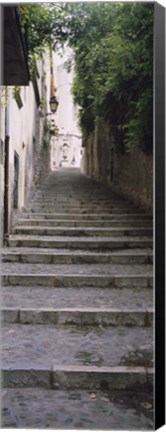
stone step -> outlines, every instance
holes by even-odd
[[[91,214],[91,213],[86,214],[76,213],[70,214],[62,212],[63,213],[57,212],[48,213],[38,212],[32,212],[27,211],[29,212],[20,213],[17,215],[17,219],[21,217],[21,218],[30,219],[50,219],[57,220],[61,219],[76,220],[95,220],[100,218],[100,220],[121,220],[130,218],[138,220],[147,220],[152,221],[152,215],[144,213],[127,213],[125,212],[120,214],[107,212],[103,213],[103,210],[100,214],[98,213],[94,214],[96,213]]]
[[[12,234],[30,235],[51,236],[71,236],[75,237],[82,236],[93,236],[97,237],[104,236],[108,237],[111,236],[140,236],[138,237],[145,236],[152,236],[153,232],[152,228],[147,227],[143,228],[142,227],[136,228],[130,228],[126,227],[122,228],[118,227],[119,228],[92,228],[84,227],[80,228],[66,227],[68,228],[62,227],[38,227],[30,226],[32,227],[22,226],[17,226],[12,229]]]
[[[67,391],[38,388],[9,388],[2,390],[1,403],[2,428],[15,429],[15,428],[26,429],[49,429],[47,428],[62,430],[69,428],[73,430],[83,429],[98,430],[154,430],[154,425],[153,398],[150,394],[149,385],[143,387],[139,393],[135,391],[134,398],[132,396],[132,391],[124,391],[114,390],[113,394],[105,390],[90,391],[86,390],[65,390]],[[147,401],[151,409],[146,410]]]
[[[103,208],[102,204],[99,208],[99,206],[89,207],[82,206],[82,208],[79,206],[73,206],[68,208],[68,207],[57,205],[47,205],[42,204],[44,205],[38,205],[31,207],[31,211],[34,212],[39,212],[40,214],[40,211],[48,213],[52,212],[63,213],[67,214],[67,213],[71,214],[76,213],[85,214],[90,213],[94,214],[98,213],[99,214],[103,212],[106,212],[110,214],[116,214],[114,213],[120,214],[124,214],[124,212],[131,215],[133,210],[129,207],[129,208],[124,207],[126,208],[112,207],[108,208],[108,206],[107,206]]]
[[[56,248],[81,249],[96,249],[100,251],[105,250],[121,249],[138,248],[152,248],[153,244],[153,239],[150,237],[131,237],[127,236],[115,237],[96,237],[98,238],[92,237],[82,237],[76,238],[78,237],[64,236],[66,237],[54,236],[42,236],[10,235],[8,242],[9,247],[29,247],[52,248]]]
[[[152,288],[153,284],[153,277],[145,274],[135,275],[136,274],[125,276],[127,275],[115,275],[117,276],[93,274],[89,275],[70,275],[58,274],[53,275],[47,274],[31,274],[11,273],[7,275],[3,272],[1,278],[2,284],[3,286],[10,285],[23,285],[27,286],[34,285],[58,287],[103,287],[113,287],[118,288],[129,287],[133,287],[133,289],[137,289],[137,287],[143,287]]]
[[[79,193],[76,193],[76,191],[73,192],[68,195],[67,193],[65,197],[63,188],[62,187],[63,193],[64,194],[56,192],[55,194],[55,190],[51,191],[46,188],[45,191],[36,191],[35,197],[34,197],[33,201],[46,199],[47,201],[48,197],[54,201],[55,202],[56,201],[66,203],[71,203],[75,202],[83,204],[87,202],[88,203],[94,203],[98,204],[100,202],[104,202],[110,204],[110,200],[112,204],[113,203],[120,203],[122,206],[122,199],[120,199],[116,196],[106,194],[102,193],[96,193],[96,191],[95,190],[95,195],[91,192],[90,194],[86,193],[82,193],[82,191],[79,191]]]
[[[138,250],[129,250],[113,252],[108,253],[92,252],[86,251],[85,253],[81,251],[63,251],[47,249],[32,249],[28,250],[28,248],[22,249],[18,248],[12,249],[13,248],[8,248],[2,251],[1,256],[2,262],[9,262],[32,263],[67,264],[89,264],[93,263],[104,264],[112,263],[117,264],[152,264],[153,260],[153,254],[151,250],[146,250],[146,249],[142,251]]]
[[[68,388],[90,388],[95,387],[99,388],[103,381],[107,383],[107,388],[113,389],[116,388],[123,389],[137,383],[144,383],[152,379],[153,355],[151,344],[152,335],[153,331],[152,327],[141,328],[137,327],[96,327],[88,326],[79,328],[74,326],[37,325],[11,324],[3,323],[2,340],[2,356],[1,360],[2,374],[2,386],[13,387],[32,387],[41,386],[47,388],[61,388],[61,390]]]
[[[8,368],[7,366],[2,367],[2,387],[20,388],[43,387],[47,389],[58,390],[80,389],[89,390],[106,388],[108,390],[130,390],[134,391],[135,387],[140,385],[146,387],[149,383],[152,385],[154,378],[154,368],[147,368],[140,366],[99,367],[95,366],[78,366],[57,364],[49,368],[44,368],[39,365],[34,366],[33,364],[31,368],[24,368],[22,365],[14,367],[13,365]]]
[[[106,276],[115,276],[119,275],[124,276],[141,275],[152,276],[153,272],[153,268],[151,264],[142,265],[136,264],[131,266],[126,264],[127,265],[113,264],[104,264],[100,265],[96,264],[76,264],[71,265],[61,264],[58,265],[54,264],[36,264],[34,265],[32,261],[31,263],[4,263],[3,265],[2,274],[19,273],[33,273],[31,274],[39,273],[42,275],[46,273],[56,275],[60,274],[67,275],[74,275],[83,276],[87,275]]]
[[[1,286],[1,306],[4,308],[42,308],[43,306],[46,308],[85,308],[89,307],[98,308],[102,311],[105,308],[111,308],[125,310],[139,309],[144,310],[153,308],[153,297],[152,292],[149,288],[137,287],[135,288],[131,287],[129,288],[123,287],[123,289],[114,287],[108,288],[96,287],[98,288],[90,287],[72,287],[65,288],[61,287],[57,288],[41,286],[27,286],[22,285],[18,286]]]
[[[93,419],[95,409],[82,394],[87,391],[90,402],[96,401],[96,393],[104,390],[115,397],[115,392],[130,394],[133,402],[143,389],[146,393],[146,403],[150,394],[153,400],[154,359],[153,342],[153,273],[152,260],[153,256],[152,215],[135,208],[106,189],[97,182],[87,179],[76,171],[62,169],[47,178],[43,190],[37,194],[30,206],[23,212],[15,212],[13,227],[16,234],[9,237],[9,248],[4,248],[1,282],[1,312],[2,324],[1,351],[2,387],[7,387],[8,397],[4,398],[8,406],[12,406],[12,413],[16,414],[16,427],[56,427],[60,425],[63,429],[73,427],[78,429],[92,426],[85,421]],[[151,428],[153,423],[147,422],[140,413],[135,422],[130,421],[130,414],[121,405],[117,414],[121,416],[119,429],[129,426],[128,430],[141,429]],[[113,422],[105,422],[102,414],[99,423],[96,419],[95,427],[117,430],[117,421],[116,412],[108,416],[109,404],[106,416],[115,418]],[[63,415],[68,406],[68,392],[74,392],[75,401],[70,401],[66,424]],[[72,422],[73,412],[77,412],[80,424]],[[100,402],[96,407],[98,420],[100,416]],[[61,418],[61,425],[57,420],[57,410]],[[46,402],[49,412],[43,411]],[[123,422],[122,411],[128,420]],[[47,424],[54,414],[54,422]],[[79,408],[83,416],[80,420]],[[81,403],[77,393],[80,391]],[[20,402],[19,413],[16,408]],[[49,392],[47,396],[42,393]],[[4,427],[9,426],[4,422]]]
[[[152,326],[154,312],[153,308],[144,310],[140,308],[130,309],[124,309],[126,310],[108,308],[108,307],[102,309],[93,307],[79,308],[47,308],[42,306],[41,308],[23,308],[17,309],[13,307],[9,308],[1,308],[1,321],[6,323],[29,324],[42,324],[47,325],[51,324],[58,325],[94,326],[98,325],[105,326],[147,327]]]
[[[81,200],[73,198],[69,199],[59,198],[58,199],[48,195],[45,195],[42,197],[34,199],[31,205],[33,206],[37,206],[48,205],[55,206],[57,205],[61,207],[68,208],[76,207],[81,208],[89,208],[98,207],[117,208],[122,208],[133,209],[133,206],[130,205],[125,203],[125,206],[121,201],[115,200],[109,199],[111,200],[101,200],[99,197],[98,200],[88,199],[86,198]]]
[[[95,213],[99,213],[97,214],[104,213],[115,214],[115,213],[119,214],[123,214],[124,212],[124,207],[120,207],[104,206],[103,205],[99,206],[93,206],[89,207],[81,206],[83,207],[77,206],[72,206],[68,207],[57,204],[52,205],[48,204],[38,205],[31,207],[30,210],[36,212],[46,212],[50,211],[60,213],[72,214],[73,213],[77,214],[78,213],[82,214]],[[133,209],[129,208],[125,208],[125,212],[129,215],[132,213]]]
[[[86,209],[93,208],[101,208],[103,207],[111,209],[116,209],[120,210],[124,209],[137,211],[141,211],[141,209],[133,205],[127,201],[123,201],[120,199],[116,199],[116,200],[111,197],[109,199],[101,201],[98,195],[96,201],[93,201],[91,197],[87,197],[80,200],[78,196],[77,197],[71,196],[70,202],[68,198],[68,194],[61,194],[62,197],[56,198],[54,193],[49,194],[49,190],[47,190],[44,195],[44,196],[39,198],[35,198],[28,204],[27,208],[40,207],[44,206],[55,207],[59,207],[68,209],[73,208],[81,208],[79,209],[88,208]],[[96,193],[94,190],[94,197]]]
[[[132,209],[133,205],[129,204],[129,202],[122,202],[124,201],[118,199],[114,199],[111,197],[102,199],[98,196],[94,199],[95,198],[85,197],[83,198],[79,197],[75,197],[74,194],[69,198],[68,196],[63,194],[58,197],[53,193],[49,193],[49,190],[47,190],[46,193],[39,197],[36,196],[31,202],[31,205],[37,204],[41,205],[44,204],[49,205],[47,204],[56,205],[56,204],[61,205],[67,207],[77,206],[78,207],[100,206],[105,205],[109,207],[115,207],[120,208],[124,207]]]
[[[123,219],[119,220],[110,220],[112,219],[106,220],[99,219],[97,220],[81,220],[55,219],[45,219],[39,218],[41,219],[29,219],[23,218],[25,219],[20,219],[17,221],[17,225],[28,226],[44,226],[51,227],[49,226],[56,227],[60,226],[63,227],[76,227],[80,228],[89,227],[97,228],[104,227],[104,228],[109,227],[132,227],[136,228],[138,227],[142,228],[147,227],[151,227],[152,225],[151,221],[142,219],[138,220],[134,220],[133,218],[127,219],[129,220]]]

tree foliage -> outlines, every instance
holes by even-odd
[[[68,3],[27,4],[21,8],[22,12],[22,25],[28,23],[29,31],[29,45],[32,53],[42,52],[45,46],[57,47],[67,41],[74,51],[75,67],[75,77],[73,85],[73,93],[75,102],[80,106],[80,124],[85,138],[94,132],[96,119],[100,117],[109,122],[112,132],[116,148],[122,151],[131,149],[137,142],[147,152],[152,151],[153,92],[153,24],[154,4],[149,2],[145,3],[135,2],[82,2]]]
[[[46,47],[55,48],[59,41],[62,45],[65,40],[66,42],[67,34],[66,29],[64,29],[65,17],[65,12],[60,6],[59,8],[57,3],[55,7],[53,3],[27,3],[20,7],[21,21],[22,29],[24,33],[27,29],[28,39],[28,43],[30,54],[35,54],[40,55]]]
[[[75,78],[73,88],[74,99],[82,108],[80,115],[80,123],[87,136],[91,133],[94,127],[96,115],[110,122],[116,148],[122,150],[129,150],[137,143],[147,152],[152,152],[153,107],[153,4],[149,3],[94,3],[86,3],[82,6],[86,18],[82,24],[79,35],[71,40],[72,45],[75,51]],[[81,6],[79,3],[78,12]]]
[[[46,49],[53,50],[58,50],[59,45],[62,47],[64,43],[67,39],[67,32],[64,27],[65,21],[65,13],[62,8],[58,6],[58,2],[55,7],[55,5],[51,3],[29,3],[22,4],[19,10],[21,17],[21,22],[22,32],[24,33],[28,47],[28,58],[31,78],[33,79],[36,75],[36,63],[37,59],[42,58],[43,54]]]

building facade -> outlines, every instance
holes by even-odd
[[[2,124],[1,135],[2,142],[5,143],[3,151],[1,173],[4,196],[4,225],[4,229],[6,236],[10,228],[14,211],[21,211],[24,207],[28,207],[35,191],[44,177],[50,172],[50,152],[49,145],[45,147],[45,139],[44,120],[49,109],[48,105],[50,90],[49,79],[50,77],[49,56],[45,55],[42,61],[38,62],[37,67],[37,76],[34,82],[30,81],[29,86],[22,86],[18,88],[6,86],[5,91],[4,102],[2,97],[1,110],[1,120]],[[1,204],[1,212],[3,212],[3,201]],[[44,110],[41,104],[44,99]]]
[[[42,59],[36,63],[36,73],[31,80],[27,68],[27,58],[21,32],[18,16],[18,11],[16,7],[9,6],[3,9],[1,20],[5,29],[2,43],[3,51],[9,53],[4,56],[4,62],[2,66],[3,74],[2,72],[0,91],[0,154],[0,244],[6,243],[11,227],[14,216],[23,209],[29,206],[35,191],[45,177],[49,173],[51,168],[50,153],[50,131],[45,129],[47,114],[50,110],[49,106],[50,92],[50,54],[45,52]],[[11,45],[17,56],[13,60],[12,53],[8,49]],[[6,19],[10,21],[11,26],[5,26]],[[13,32],[9,32],[12,25]]]
[[[73,73],[74,75],[73,66],[69,73],[65,67],[66,61],[68,54],[67,50],[66,53],[61,60],[56,54],[54,57],[55,86],[57,90],[57,96],[59,103],[58,109],[55,117],[56,129],[57,130],[55,136],[52,137],[51,144],[51,165],[53,170],[57,168],[66,167],[80,167],[82,155],[82,136],[80,130],[78,126],[78,108],[74,105],[71,90],[72,85],[73,81]]]
[[[73,80],[73,67],[69,74],[65,67],[65,57],[60,63],[57,55],[52,59],[51,53],[46,51],[41,59],[36,62],[36,76],[30,77],[27,61],[27,56],[24,38],[21,32],[18,7],[8,6],[3,9],[2,20],[4,31],[4,36],[2,44],[4,53],[3,72],[0,89],[0,177],[0,244],[6,243],[12,226],[13,218],[17,217],[17,213],[30,206],[35,191],[52,169],[64,167],[80,167],[82,152],[81,148],[82,142],[81,134],[77,124],[77,110],[73,103],[71,88]],[[57,113],[50,112],[50,99],[55,91],[59,102]],[[56,133],[52,134],[52,128],[56,129]],[[11,52],[15,52],[14,61]],[[56,89],[52,87],[54,80]],[[10,21],[10,26],[5,25]]]

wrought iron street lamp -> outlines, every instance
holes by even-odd
[[[55,113],[57,110],[59,102],[58,101],[56,97],[57,96],[51,96],[49,103],[50,105],[50,109],[52,113]]]

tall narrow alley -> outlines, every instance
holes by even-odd
[[[31,204],[15,221],[8,241],[9,245],[2,250],[2,396],[2,427],[34,428],[119,429],[133,429],[144,430],[153,428],[153,325],[152,216],[135,207],[112,192],[110,188],[81,174],[78,169],[62,169],[51,173],[37,191]]]

